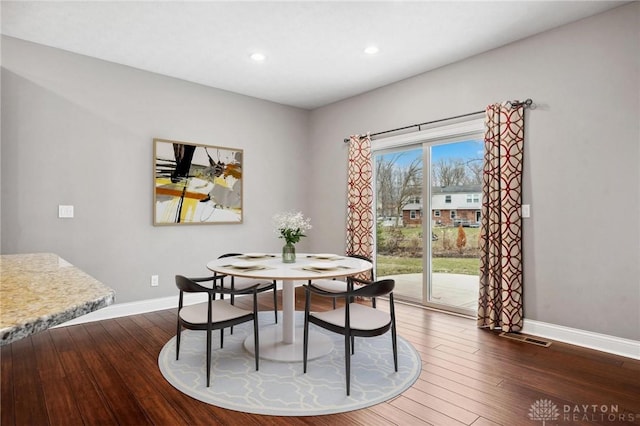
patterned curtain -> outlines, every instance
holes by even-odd
[[[350,137],[349,146],[348,171],[346,250],[346,255],[357,254],[371,258],[373,254],[373,194],[372,181],[373,175],[371,153],[371,139],[369,133],[365,136],[355,135]]]
[[[489,105],[486,109],[482,213],[479,246],[481,251],[480,258],[480,286],[478,310],[478,327],[500,328],[505,332],[521,331],[523,324],[522,233],[521,216],[521,208],[524,131],[524,107],[520,105],[512,108],[511,103]]]

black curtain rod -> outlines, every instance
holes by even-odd
[[[399,131],[409,129],[417,126],[419,131],[420,127],[425,125],[432,124],[444,121],[461,118],[474,115],[486,112],[483,110],[474,112],[456,116],[449,117],[445,118],[422,123],[407,126],[389,130],[379,132],[370,134],[371,138],[372,137],[380,135]],[[532,106],[532,100],[529,98],[521,102],[516,100],[512,101],[507,101],[513,109],[513,107],[523,106],[526,108]],[[345,138],[343,143],[348,143],[350,140],[350,138]]]

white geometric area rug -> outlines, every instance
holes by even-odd
[[[243,344],[246,337],[252,335],[252,322],[235,326],[233,336],[225,329],[224,349],[219,349],[219,331],[213,333],[211,380],[210,388],[206,388],[205,345],[205,331],[183,330],[179,360],[175,361],[176,337],[172,338],[162,349],[159,356],[159,367],[166,380],[178,390],[198,400],[227,409],[263,415],[292,416],[311,416],[346,412],[374,405],[397,396],[407,389],[417,380],[422,368],[420,356],[410,343],[398,335],[398,373],[394,371],[390,332],[378,337],[356,339],[355,353],[351,359],[351,395],[346,397],[344,350],[344,336],[329,332],[310,324],[314,331],[323,333],[330,337],[334,346],[329,354],[308,362],[307,373],[303,374],[303,362],[279,362],[260,359],[259,371],[255,371],[255,357],[245,350]],[[260,326],[273,324],[273,313],[259,313]],[[303,313],[296,312],[296,324],[300,326],[303,322]]]

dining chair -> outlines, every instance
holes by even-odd
[[[320,279],[316,280],[309,280],[307,284],[314,284],[312,285],[325,291],[338,294],[350,290],[348,286],[349,281],[334,279]],[[352,254],[347,257],[355,258],[367,261],[373,264],[372,259],[366,256],[356,254]],[[375,275],[373,267],[370,271],[369,282],[375,282]],[[357,289],[366,284],[354,284],[352,289]],[[336,307],[336,297],[334,297],[332,302],[334,310]],[[376,308],[376,299],[372,297],[372,306]]]
[[[224,328],[250,321],[254,322],[254,339],[256,372],[259,368],[259,344],[257,298],[257,291],[258,285],[236,292],[214,284],[218,280],[222,280],[223,277],[187,278],[177,274],[175,278],[179,293],[177,321],[176,361],[179,359],[181,332],[183,328],[206,331],[206,354],[207,374],[206,378],[207,388],[210,384],[211,360],[211,342],[212,330],[221,330],[221,349],[223,344],[222,336]],[[240,309],[221,299],[215,300],[215,294],[253,294],[253,310]],[[183,304],[184,293],[207,293],[207,301],[187,306]],[[212,287],[206,287],[199,284],[199,282],[214,281]]]
[[[278,312],[277,299],[277,291],[276,280],[270,281],[272,282],[262,280],[242,277],[229,276],[230,280],[230,289],[236,291],[240,291],[254,286],[258,283],[257,292],[261,293],[266,291],[273,290],[273,299],[275,323],[278,323],[278,317],[277,310]],[[242,256],[242,253],[227,253],[217,257],[220,258]],[[234,305],[235,301],[235,295],[231,292],[231,304]],[[221,275],[215,274],[215,276],[227,277],[227,275]],[[224,280],[221,285],[224,287]],[[221,293],[221,298],[224,296]],[[233,334],[233,329],[231,331]]]
[[[303,348],[303,373],[307,372],[307,365],[309,338],[309,327],[310,323],[335,333],[344,335],[345,348],[344,346],[346,379],[346,394],[350,396],[350,376],[351,356],[354,352],[355,337],[372,337],[382,335],[391,329],[391,336],[395,371],[398,372],[397,340],[393,290],[396,282],[391,278],[373,282],[351,277],[349,279],[357,282],[362,286],[356,289],[339,293],[329,292],[310,284],[304,285],[306,294],[305,305]],[[337,297],[346,299],[344,306],[336,309],[320,312],[310,312],[311,293],[326,297]],[[358,298],[372,298],[379,297],[388,295],[389,305],[389,313],[373,307],[352,301]]]

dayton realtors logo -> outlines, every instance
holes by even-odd
[[[542,425],[546,426],[546,421],[576,422],[587,423],[592,422],[600,424],[608,422],[633,422],[640,419],[640,413],[621,413],[618,404],[588,404],[562,405],[560,410],[556,404],[550,400],[546,399],[541,399],[534,402],[530,407],[528,417],[534,421],[542,421]]]
[[[547,421],[552,421],[558,419],[560,415],[559,411],[556,405],[552,401],[545,399],[538,400],[533,404],[532,404],[528,415],[531,420],[542,421],[543,426],[545,426]]]

